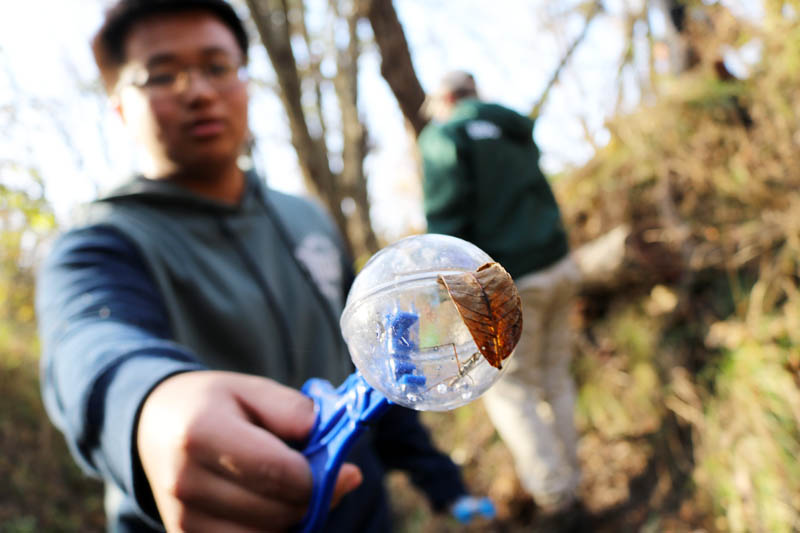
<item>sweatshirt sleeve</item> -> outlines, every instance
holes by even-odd
[[[406,471],[415,485],[425,493],[433,508],[437,511],[445,509],[459,497],[467,493],[459,468],[448,456],[436,449],[427,430],[422,424],[416,411],[394,405],[378,421],[375,436],[376,448],[383,464],[389,469],[398,469]]]
[[[430,124],[420,137],[419,143],[423,164],[423,175],[424,208],[429,233],[437,233],[451,235],[467,240],[471,238],[470,224],[474,192],[465,155],[457,140],[456,132],[439,125]]]
[[[54,424],[63,432],[73,455],[85,471],[115,484],[126,494],[134,496],[136,503],[149,519],[157,522],[158,514],[135,448],[139,412],[144,399],[157,384],[174,374],[204,368],[189,351],[170,340],[170,327],[166,310],[154,283],[138,251],[127,239],[111,228],[95,226],[66,233],[57,241],[39,273],[37,284],[37,315],[43,347],[41,367],[42,391],[46,409]]]

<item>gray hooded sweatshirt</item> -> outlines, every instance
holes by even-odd
[[[115,504],[108,508],[111,529],[118,531],[159,531],[163,529],[135,448],[135,431],[142,402],[157,384],[177,372],[208,369],[227,370],[265,376],[298,389],[308,378],[319,377],[338,385],[353,369],[337,323],[352,276],[348,257],[336,229],[322,210],[309,201],[267,189],[253,173],[248,175],[245,193],[237,205],[228,205],[197,195],[171,183],[138,178],[88,206],[77,225],[59,237],[40,272],[37,290],[37,311],[43,344],[42,389],[49,416],[64,434],[76,460],[88,472],[103,478]],[[443,508],[465,492],[457,467],[434,448],[414,413],[394,406],[353,450],[349,459],[361,467],[365,482],[329,515],[326,531],[386,531],[390,526],[382,479],[385,468],[404,468],[427,494],[435,508]]]

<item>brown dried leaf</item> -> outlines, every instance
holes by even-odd
[[[437,280],[448,292],[481,353],[492,366],[501,369],[503,360],[510,355],[520,338],[522,325],[521,301],[512,278],[504,268],[497,263],[486,263],[473,272],[464,272],[438,275]]]

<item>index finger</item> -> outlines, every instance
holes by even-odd
[[[307,504],[310,499],[313,483],[309,464],[303,455],[290,447],[275,435],[244,418],[232,422],[226,430],[218,433],[212,438],[199,439],[191,452],[205,467],[258,494],[288,503],[297,504]]]
[[[233,393],[240,407],[261,426],[282,439],[293,441],[299,441],[305,439],[312,428],[316,417],[313,400],[298,390],[282,385],[270,379],[253,376],[245,376],[237,384]]]

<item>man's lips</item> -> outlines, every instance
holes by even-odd
[[[207,119],[200,119],[189,122],[188,131],[192,137],[203,138],[216,136],[222,133],[225,127],[225,122],[220,119],[211,118]]]

